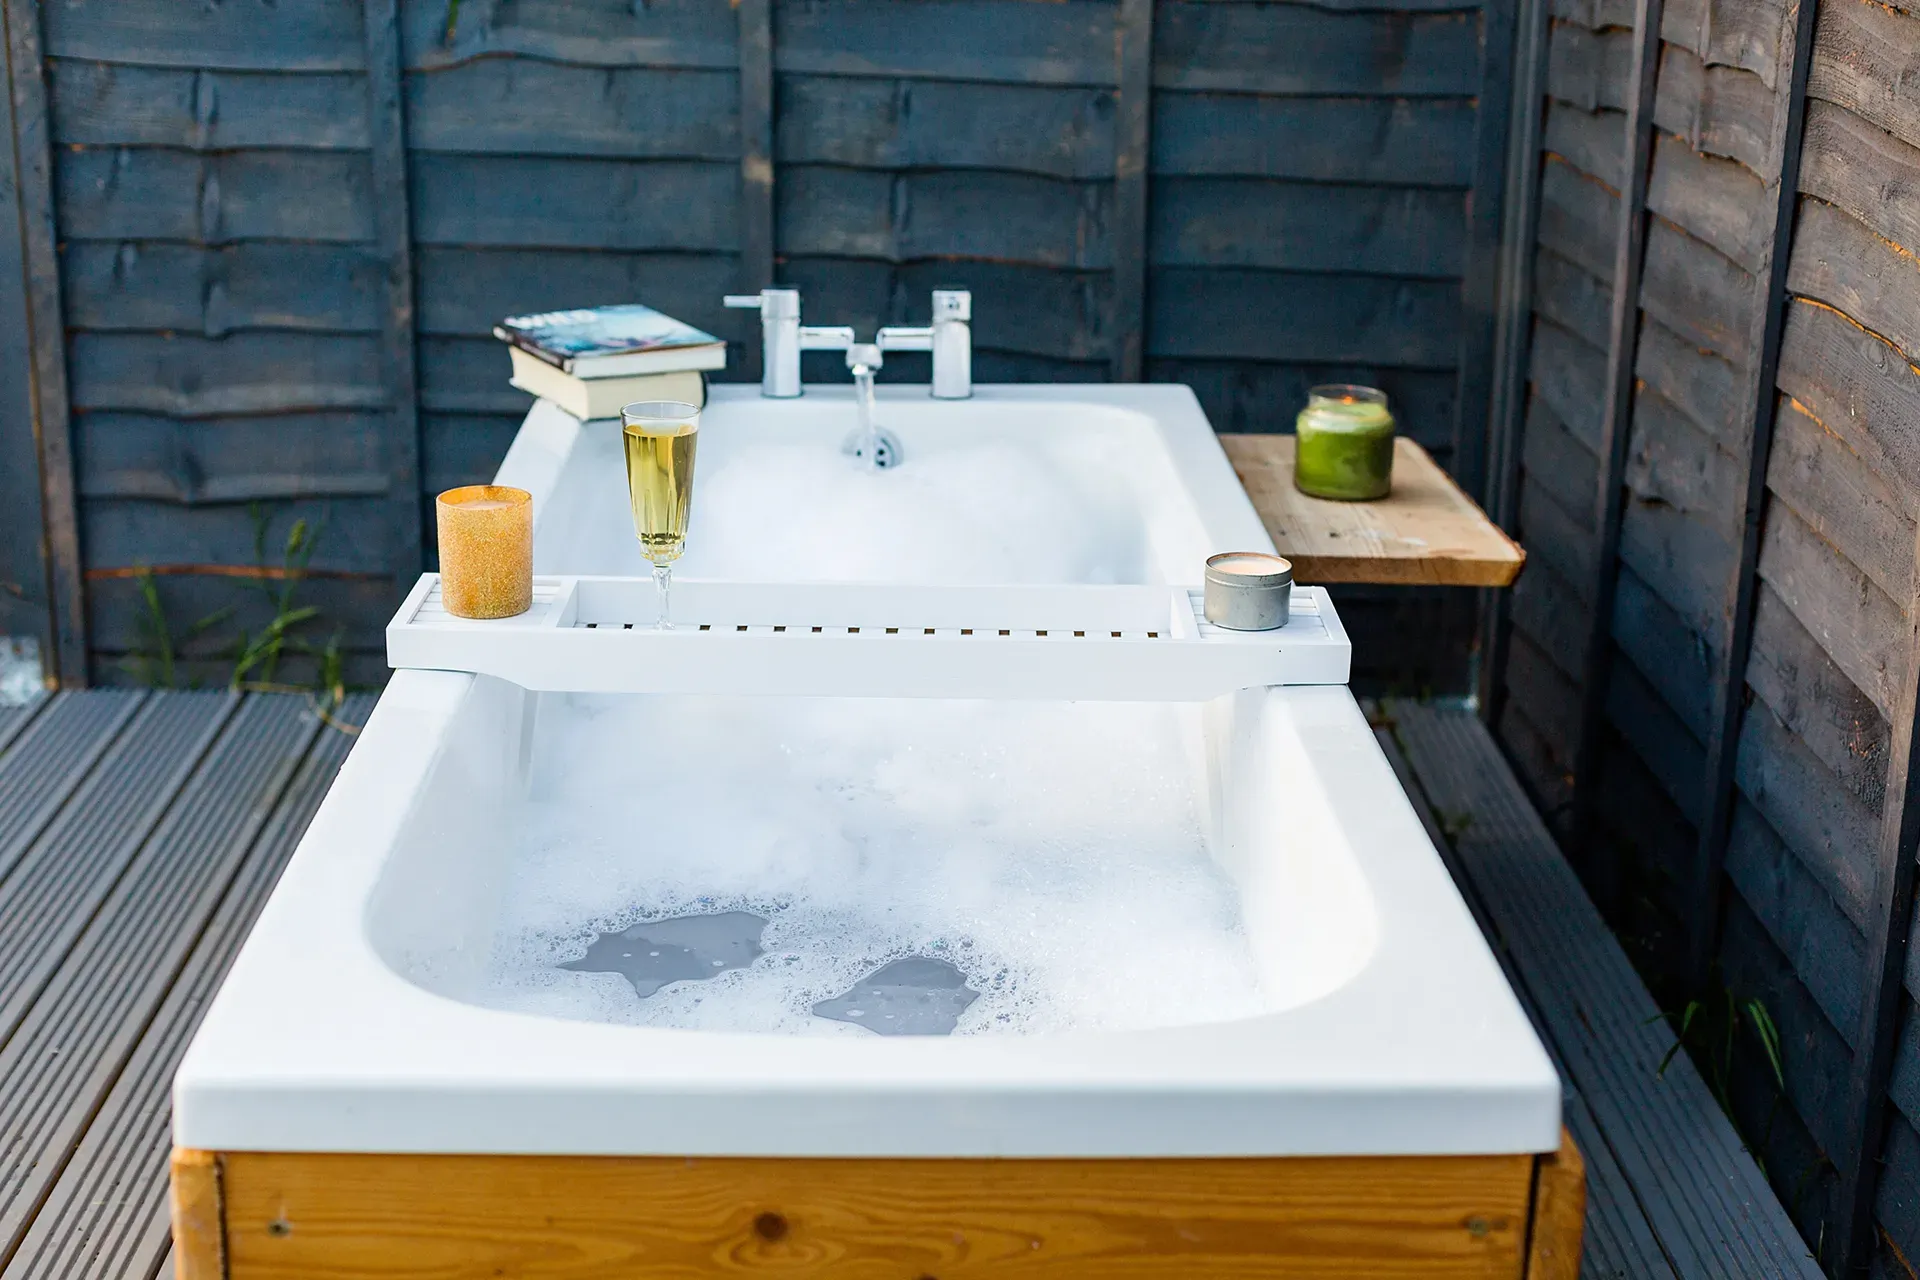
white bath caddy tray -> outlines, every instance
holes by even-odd
[[[532,610],[510,620],[476,621],[452,617],[442,606],[438,575],[425,574],[387,628],[391,667],[475,672],[539,691],[1144,701],[1199,701],[1253,686],[1346,683],[1351,646],[1324,589],[1295,587],[1288,626],[1268,632],[1235,632],[1204,622],[1198,586],[944,586],[675,582],[672,592],[673,630],[654,630],[655,593],[651,578],[536,577]]]

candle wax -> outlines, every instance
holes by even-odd
[[[1311,496],[1343,500],[1369,500],[1389,493],[1393,452],[1394,420],[1386,405],[1372,400],[1315,397],[1298,416],[1295,470],[1295,487]]]

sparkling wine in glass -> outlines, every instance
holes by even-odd
[[[657,629],[670,629],[669,608],[671,564],[684,553],[701,410],[683,402],[632,402],[622,409],[624,451],[632,517],[643,556],[650,562],[657,591]]]

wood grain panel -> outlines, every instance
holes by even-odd
[[[1531,378],[1535,393],[1551,408],[1559,422],[1592,454],[1598,458],[1601,436],[1599,414],[1601,385],[1605,375],[1605,354],[1557,326],[1544,322],[1536,322],[1531,355]]]
[[[989,84],[898,78],[858,78],[787,75],[779,77],[776,155],[785,164],[830,164],[874,169],[987,168],[1078,180],[1111,180],[1114,172],[1114,93],[1110,88]]]
[[[49,64],[53,134],[58,144],[147,145],[212,151],[247,147],[341,149],[363,149],[368,145],[364,82],[358,74],[288,74],[153,67],[58,59]]]
[[[1876,234],[1857,218],[1819,199],[1801,200],[1787,285],[1793,293],[1832,306],[1896,346],[1909,361],[1920,361],[1920,258]]]
[[[165,242],[70,240],[62,261],[68,325],[82,329],[187,331],[214,338],[240,329],[282,329],[321,332],[378,333],[383,316],[377,291],[384,283],[383,266],[372,247],[258,241],[217,247]]]
[[[225,1280],[226,1268],[218,1156],[206,1151],[176,1148],[171,1157],[171,1217],[177,1280]]]
[[[335,336],[320,340],[298,333],[255,331],[215,338],[159,333],[78,333],[68,343],[74,407],[81,410],[120,409],[190,417],[298,410],[384,408],[386,403],[377,337]]]
[[[1778,158],[1771,155],[1768,127],[1773,105],[1772,89],[1758,76],[1739,68],[1704,64],[1692,50],[1669,42],[1662,49],[1654,119],[1658,129],[1685,139],[1694,150],[1738,161],[1768,181],[1774,176]],[[1555,23],[1550,34],[1548,92],[1554,99],[1593,112],[1603,108],[1624,111],[1627,63],[1631,50],[1631,32],[1623,28],[1596,32],[1576,23]]]
[[[487,58],[440,70],[408,72],[405,79],[408,144],[412,150],[482,154],[595,156],[634,159],[737,160],[740,151],[737,74],[722,70],[582,67],[524,58]]]
[[[425,246],[415,256],[420,332],[490,338],[492,326],[505,316],[575,306],[597,306],[643,298],[656,307],[737,344],[761,341],[757,315],[724,309],[720,299],[734,288],[737,266],[733,253],[681,253],[640,251],[488,248]],[[809,314],[818,311],[809,296]]]
[[[1551,496],[1580,528],[1592,529],[1592,495],[1597,478],[1597,460],[1590,449],[1565,428],[1543,397],[1533,396],[1529,404],[1522,459],[1527,479]]]
[[[1896,348],[1832,307],[1795,298],[1789,302],[1777,384],[1826,429],[1836,435],[1878,475],[1911,494],[1920,494],[1920,436],[1910,425],[1920,421],[1920,372]]]
[[[1277,94],[1333,94],[1363,96],[1474,96],[1479,90],[1478,15],[1470,11],[1429,14],[1335,13],[1302,5],[1226,5],[1163,0],[1155,14],[1154,84],[1158,88]],[[1287,50],[1287,57],[1275,58],[1274,50]]]
[[[1785,504],[1770,506],[1759,566],[1761,575],[1808,632],[1818,637],[1836,665],[1887,717],[1897,695],[1905,622],[1901,607],[1819,537]]]
[[[1643,317],[1634,372],[1642,380],[1730,451],[1744,456],[1743,433],[1736,391],[1737,372],[1730,361],[1685,339],[1653,317]]]
[[[1744,463],[1717,446],[1714,440],[1656,396],[1637,396],[1624,473],[1633,501],[1669,508],[1709,527],[1731,546],[1738,542],[1737,505],[1745,480]]]
[[[1791,400],[1783,398],[1776,419],[1775,435],[1767,472],[1767,486],[1816,534],[1852,562],[1892,600],[1901,600],[1909,592],[1914,565],[1915,521],[1904,495],[1887,480],[1875,473],[1847,446]]]
[[[1912,52],[1920,38],[1920,16],[1874,0],[1833,0],[1820,6],[1808,89],[1814,97],[1844,108],[1913,146],[1920,146],[1920,106],[1912,92]]]
[[[274,1277],[489,1276],[534,1266],[547,1276],[604,1276],[638,1269],[662,1278],[721,1274],[895,1280],[899,1277],[1173,1277],[1520,1276],[1533,1157],[1164,1161],[901,1161],[311,1155],[231,1152],[221,1157],[231,1280],[270,1280]]]
[[[1710,64],[1744,68],[1758,75],[1769,89],[1774,88],[1775,56],[1790,0],[1673,0],[1664,10],[1660,33],[1663,41],[1685,47]],[[1597,30],[1632,26],[1633,0],[1553,0],[1554,16]]]
[[[1155,181],[1150,204],[1152,261],[1160,266],[1238,266],[1431,278],[1458,278],[1463,265],[1466,236],[1466,195],[1458,191],[1273,182],[1243,179],[1189,178]]]
[[[192,68],[282,71],[353,71],[364,67],[363,31],[357,7],[325,3],[197,6],[185,9],[167,0],[120,0],[105,6],[85,0],[52,0],[42,6],[47,52],[53,56]]]
[[[1587,1200],[1585,1164],[1570,1134],[1564,1131],[1559,1152],[1540,1159],[1536,1175],[1532,1230],[1528,1247],[1527,1280],[1579,1280],[1582,1236]]]
[[[1113,249],[1109,233],[1113,215],[1112,183],[1074,183],[1025,174],[939,170],[902,174],[796,164],[782,168],[776,190],[780,253],[872,258],[895,262],[926,258],[977,258],[1076,269],[1106,269],[1112,265]]]
[[[1729,835],[1725,867],[1729,880],[1834,1030],[1856,1026],[1860,1001],[1859,975],[1866,961],[1863,937],[1837,904],[1833,893],[1792,848],[1788,847],[1749,803],[1735,801]]]
[[[1644,847],[1679,847],[1686,838],[1674,829],[1697,825],[1705,757],[1700,743],[1629,655],[1616,651],[1609,663],[1607,691],[1600,712],[1625,751],[1608,742],[1605,730],[1596,762],[1595,807],[1605,813],[1595,821]],[[1627,764],[1650,780],[1661,799],[1659,804],[1624,806],[1602,802],[1599,795],[1619,785],[1618,777]],[[1651,861],[1670,865],[1671,859],[1657,855]],[[1658,817],[1665,809],[1679,821]]]
[[[171,148],[83,148],[62,150],[55,165],[62,236],[107,239],[164,239],[211,243],[250,238],[354,242],[373,240],[373,216],[368,165],[364,154],[318,151],[242,151],[199,154]]]
[[[76,419],[78,486],[83,498],[140,498],[189,505],[277,500],[296,497],[361,496],[385,493],[389,485],[380,444],[384,421],[377,413],[323,413],[188,419],[124,412],[91,412]]]
[[[1547,561],[1537,556],[1533,565],[1514,582],[1511,593],[1511,619],[1564,674],[1577,670],[1585,629],[1582,619],[1583,603],[1571,584]]]
[[[402,10],[403,55],[408,68],[439,69],[474,60],[514,54],[551,62],[571,62],[594,67],[683,67],[728,70],[737,67],[736,25],[731,6],[717,6],[701,0],[658,0],[636,5],[623,0],[517,0],[505,5],[492,3],[449,6],[434,0],[409,0]]]
[[[1608,305],[1608,288],[1584,269],[1542,245],[1535,254],[1533,310],[1557,326],[1568,331],[1594,347],[1605,341]]]
[[[1591,611],[1592,532],[1571,516],[1543,489],[1528,477],[1522,481],[1520,498],[1521,540],[1531,556],[1548,563],[1568,582],[1575,585],[1579,596]]]
[[[1162,91],[1154,95],[1151,171],[1162,176],[1238,176],[1405,185],[1464,187],[1470,184],[1475,108],[1469,100],[1446,98],[1277,97],[1242,94]]]
[[[1711,674],[1716,653],[1691,620],[1662,599],[1627,562],[1623,564],[1616,590],[1612,635],[1617,646],[1629,658],[1697,742],[1705,740],[1711,708]]]
[[[1786,727],[1834,776],[1838,784],[1870,810],[1877,811],[1884,801],[1889,732],[1887,722],[1872,702],[1836,665],[1818,641],[1771,588],[1763,583],[1757,595],[1753,641],[1745,681]]]
[[[1800,190],[1847,211],[1881,237],[1909,249],[1920,247],[1920,149],[1887,133],[1844,108],[1816,100],[1808,104]]]
[[[1237,270],[1164,267],[1150,272],[1148,342],[1152,355],[1191,358],[1287,359],[1305,362],[1369,362],[1410,367],[1449,368],[1456,362],[1460,297],[1455,282],[1353,276],[1334,283],[1322,275]]]
[[[1609,219],[1618,197],[1614,190],[1555,153],[1549,155],[1543,167],[1537,237],[1539,243],[1606,286],[1610,284],[1612,269],[1609,241]],[[1549,117],[1548,128],[1552,129],[1553,116]]]
[[[267,593],[282,584],[228,574],[167,572],[155,575],[152,584],[168,626],[175,659],[235,662],[240,634],[263,636],[279,610]],[[384,652],[386,623],[398,594],[390,577],[313,577],[294,587],[293,605],[319,609],[318,615],[294,625],[289,634],[299,641],[322,649],[336,638],[343,648],[371,652]],[[95,652],[154,654],[157,623],[137,577],[93,578],[86,584]]]
[[[1647,200],[1649,209],[1720,251],[1751,273],[1761,269],[1771,231],[1773,204],[1761,179],[1740,163],[1698,153],[1678,137],[1661,133],[1657,139]]]
[[[1618,561],[1628,565],[1699,634],[1708,634],[1719,625],[1717,598],[1713,589],[1725,581],[1736,560],[1736,547],[1705,522],[1679,510],[1629,495],[1624,505]]]
[[[739,181],[737,164],[683,161],[641,161],[530,156],[480,156],[425,153],[413,157],[409,174],[414,210],[414,236],[420,244],[584,248],[632,250],[721,251],[733,249],[737,238]]]
[[[221,504],[186,507],[171,503],[129,499],[101,499],[82,503],[82,532],[89,550],[88,575],[99,577],[144,566],[256,565],[255,516],[245,504]],[[309,568],[318,573],[379,575],[387,570],[386,496],[322,498],[280,502],[269,509],[263,553],[267,564],[278,567],[289,528],[304,519],[316,542]]]
[[[926,0],[908,7],[877,0],[844,0],[832,5],[786,3],[776,6],[774,32],[776,71],[848,76],[914,77],[1035,84],[1115,86],[1114,5],[1075,0],[1041,6],[1016,0]]]

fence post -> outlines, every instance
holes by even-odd
[[[1461,488],[1484,503],[1494,351],[1500,306],[1504,181],[1515,74],[1516,0],[1488,0],[1482,11],[1481,63],[1472,174],[1468,196],[1466,256],[1461,279],[1461,319],[1451,473]]]
[[[1147,267],[1153,0],[1120,0],[1117,15],[1116,46],[1117,81],[1114,219],[1112,244],[1114,316],[1110,378],[1114,381],[1135,382],[1143,377],[1145,344],[1144,294]]]
[[[1868,922],[1861,1010],[1846,1098],[1846,1149],[1836,1157],[1840,1179],[1841,1276],[1865,1272],[1874,1255],[1874,1198],[1898,1033],[1898,1019],[1914,902],[1916,858],[1920,856],[1920,561],[1916,561],[1914,588],[1909,592],[1907,648],[1901,690],[1891,729],[1886,791],[1875,848],[1873,910]]]
[[[39,489],[53,632],[52,651],[44,657],[63,687],[74,688],[89,684],[87,619],[78,525],[77,496],[55,217],[47,91],[38,0],[4,0],[15,169],[25,281],[26,341],[28,345],[33,432],[38,444]]]
[[[401,43],[397,23],[397,0],[366,0],[364,11],[368,85],[370,158],[377,247],[384,269],[385,290],[382,339],[388,409],[386,468],[391,517],[389,565],[397,597],[405,593],[424,568],[424,498],[420,456],[415,335],[416,316]]]
[[[1777,187],[1770,234],[1758,274],[1765,290],[1758,312],[1749,319],[1748,346],[1752,361],[1741,394],[1739,421],[1746,423],[1749,454],[1740,515],[1741,539],[1734,575],[1726,585],[1724,612],[1729,624],[1713,679],[1698,847],[1687,899],[1690,911],[1688,976],[1694,989],[1704,989],[1718,949],[1722,876],[1735,801],[1734,778],[1747,663],[1758,591],[1758,562],[1768,463],[1778,400],[1776,381],[1784,325],[1793,222],[1798,203],[1798,176],[1818,0],[1800,0],[1792,21],[1784,25],[1780,65],[1787,67],[1784,102],[1777,103],[1769,154],[1776,158]]]
[[[1646,202],[1653,152],[1653,112],[1658,71],[1663,0],[1635,0],[1634,53],[1630,69],[1622,186],[1613,258],[1611,312],[1595,502],[1594,593],[1593,614],[1583,653],[1580,720],[1574,763],[1572,846],[1584,858],[1591,844],[1595,779],[1605,719],[1611,655],[1611,616],[1618,575],[1617,559],[1623,518],[1622,487],[1635,390],[1635,364],[1640,311],[1638,302],[1646,239]]]
[[[1489,516],[1502,528],[1512,533],[1516,525],[1521,426],[1525,404],[1531,329],[1531,296],[1539,210],[1540,156],[1549,0],[1519,0],[1513,61],[1498,263],[1487,414],[1488,454],[1484,499]],[[1482,591],[1478,631],[1480,646],[1477,685],[1481,714],[1489,725],[1497,723],[1504,687],[1509,589]]]
[[[770,0],[738,0],[739,64],[739,117],[741,156],[739,291],[753,294],[773,284],[775,267],[772,38]],[[755,324],[750,340],[744,343],[742,378],[755,381],[761,377],[759,331]]]

